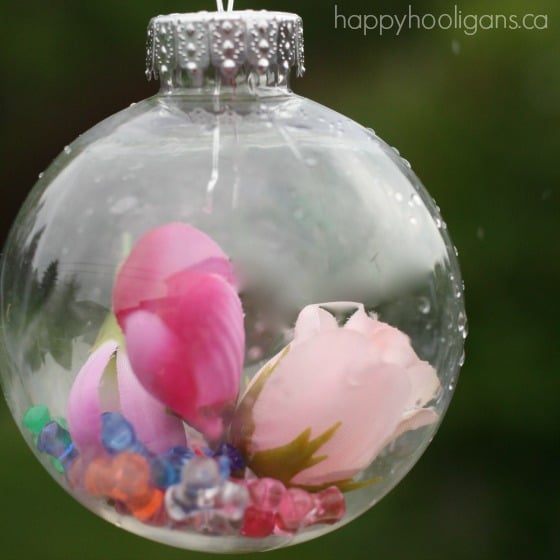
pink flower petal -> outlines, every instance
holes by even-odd
[[[182,271],[167,282],[168,296],[142,303],[142,311],[135,311],[125,318],[122,325],[125,334],[128,355],[136,376],[150,393],[211,439],[219,437],[223,430],[223,421],[232,411],[238,394],[244,355],[244,340],[243,315],[240,300],[232,286],[220,276],[190,271]]]
[[[121,411],[126,419],[132,423],[138,438],[151,452],[158,454],[163,453],[173,446],[186,445],[185,429],[180,419],[168,413],[162,403],[157,400],[146,391],[137,379],[133,372],[125,352],[117,352],[118,383],[121,407]]]
[[[316,485],[351,477],[366,467],[377,455],[387,439],[395,430],[400,420],[410,393],[410,385],[404,369],[391,364],[380,364],[366,338],[350,330],[340,329],[321,333],[301,344],[293,346],[278,364],[276,369],[266,382],[253,407],[253,420],[255,429],[250,442],[250,453],[285,446],[308,428],[312,429],[311,437],[318,437],[339,422],[340,426],[331,438],[317,452],[317,456],[328,456],[325,460],[299,473],[292,480],[293,484]]]
[[[301,343],[322,331],[334,330],[338,328],[338,324],[334,316],[330,313],[322,308],[318,305],[307,305],[299,314],[295,326],[294,343]]]
[[[388,444],[396,439],[406,432],[420,428],[438,421],[439,415],[431,408],[423,408],[421,409],[413,410],[405,414],[402,418],[395,431],[385,443]]]
[[[410,343],[409,337],[401,331],[387,324],[372,318],[368,316],[362,305],[350,318],[347,322],[344,328],[358,332],[369,339],[374,346],[380,360],[384,362],[400,365],[405,367],[416,363],[418,359]]]
[[[418,360],[415,364],[406,368],[412,388],[411,393],[411,400],[407,405],[407,409],[414,409],[422,407],[434,398],[440,386],[440,382],[437,376],[436,370],[427,362]]]
[[[113,306],[120,323],[123,313],[138,308],[143,301],[162,297],[168,292],[165,283],[170,276],[187,269],[222,275],[230,284],[235,284],[235,276],[230,262],[220,247],[208,236],[190,225],[179,223],[172,223],[150,230],[140,238],[118,273],[113,295]]]
[[[67,408],[67,420],[70,434],[74,444],[80,452],[102,452],[101,437],[101,408],[99,394],[99,388],[103,374],[111,358],[117,350],[119,344],[115,341],[111,340],[104,343],[91,354],[79,372],[70,391]]]

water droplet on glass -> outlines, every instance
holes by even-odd
[[[413,217],[411,217],[410,220],[409,219],[411,225],[415,226],[419,223],[418,222],[417,218]]]
[[[403,196],[400,192],[396,192],[394,196],[397,202],[402,202],[403,200]]]
[[[457,327],[458,331],[462,334],[463,339],[467,339],[468,331],[466,315],[462,312],[459,312],[458,316],[457,317]]]
[[[411,197],[411,201],[416,205],[421,207],[422,203],[421,199],[418,194],[414,193]]]
[[[420,297],[418,301],[419,302],[418,309],[420,313],[424,314],[428,314],[430,311],[431,307],[429,299],[426,297]]]
[[[70,146],[69,147],[68,145],[64,147],[64,151],[66,154],[70,154],[72,150]]]
[[[40,179],[44,176],[44,172],[40,172],[42,173],[39,173],[38,178]]]
[[[409,161],[407,159],[403,158],[401,158],[401,161],[404,165],[406,167],[409,169],[411,169],[411,165]]]
[[[458,363],[459,367],[462,367],[464,365],[465,361],[465,352],[464,349],[459,359]]]
[[[392,150],[397,154],[395,155],[400,156],[400,152],[399,151],[396,147],[392,147]]]

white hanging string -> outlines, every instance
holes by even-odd
[[[228,2],[227,11],[229,12],[233,11],[234,1],[235,0],[228,0]]]
[[[223,12],[224,11],[223,0],[216,0],[217,11],[219,12]]]

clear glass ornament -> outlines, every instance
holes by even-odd
[[[39,180],[17,218],[7,242],[1,271],[2,383],[8,404],[30,447],[57,482],[94,513],[134,533],[178,547],[217,552],[268,550],[309,540],[346,524],[375,504],[401,480],[429,444],[449,404],[462,361],[466,324],[462,284],[456,253],[438,209],[404,159],[371,131],[335,112],[289,91],[290,68],[303,72],[302,20],[294,14],[245,11],[158,16],[149,23],[148,74],[161,78],[161,92],[103,121],[67,146]]]

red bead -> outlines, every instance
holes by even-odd
[[[262,478],[248,482],[247,486],[250,498],[252,504],[259,509],[273,512],[277,511],[281,501],[286,491],[286,489],[282,482],[271,478]]]
[[[282,530],[290,532],[294,532],[303,527],[307,526],[313,522],[313,511],[315,507],[315,501],[313,496],[304,490],[296,488],[292,488],[287,491],[283,497],[278,510],[277,519],[278,527]]]
[[[317,523],[334,523],[340,520],[344,515],[346,511],[346,506],[344,497],[341,491],[336,486],[332,486],[316,494],[315,498],[316,504],[316,513],[313,520]]]
[[[241,530],[241,534],[248,537],[258,538],[268,536],[273,533],[275,526],[275,513],[271,511],[260,510],[253,506],[249,506],[245,512],[243,526]]]

